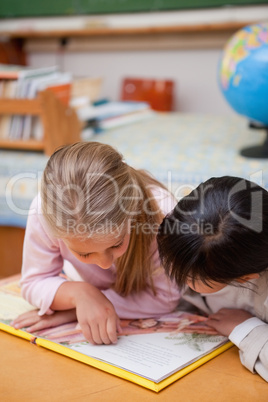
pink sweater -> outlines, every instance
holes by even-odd
[[[60,274],[63,268],[64,261],[69,261],[75,268],[76,276],[100,289],[103,293],[113,304],[117,313],[120,318],[143,318],[163,315],[175,309],[180,299],[180,293],[176,285],[167,278],[162,267],[155,272],[153,279],[156,292],[155,296],[149,287],[140,293],[122,297],[111,288],[116,276],[116,268],[114,264],[108,269],[103,269],[96,265],[80,262],[68,249],[62,240],[55,238],[50,232],[41,212],[41,200],[39,194],[33,201],[30,208],[25,235],[21,284],[23,297],[30,303],[40,309],[39,315],[52,313],[50,306],[59,287],[65,280]],[[160,208],[165,215],[175,206],[176,202],[173,197],[162,189],[157,188],[154,193]],[[155,250],[153,257],[155,266],[160,267],[156,241],[151,245]]]

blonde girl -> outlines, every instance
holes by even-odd
[[[159,261],[156,240],[156,233],[164,215],[175,206],[174,199],[162,185],[145,172],[134,169],[124,162],[122,155],[109,145],[93,142],[84,143],[80,142],[57,150],[49,159],[42,178],[41,193],[34,200],[30,209],[25,236],[21,285],[23,297],[39,309],[38,315],[35,311],[21,316],[13,322],[16,329],[27,326],[30,331],[41,329],[46,326],[77,318],[84,335],[91,343],[102,344],[116,343],[119,329],[119,317],[132,319],[160,316],[173,310],[177,306],[179,299],[178,287],[166,277]],[[66,272],[68,279],[61,274],[64,266],[68,268]]]

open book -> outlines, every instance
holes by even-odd
[[[34,308],[21,297],[19,285],[19,276],[17,275],[0,281],[0,329],[27,340],[38,345],[133,382],[157,392],[232,346],[227,338],[216,333],[213,329],[206,326],[204,317],[180,311],[175,312],[157,319],[153,318],[136,320],[121,320],[122,332],[119,337],[117,345],[92,345],[85,340],[77,322],[67,324],[30,334],[25,330],[16,330],[10,324],[13,319],[19,315]]]

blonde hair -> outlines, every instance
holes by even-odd
[[[166,188],[144,171],[133,169],[123,161],[122,155],[109,145],[96,142],[80,142],[57,149],[50,158],[44,171],[41,187],[42,211],[45,218],[54,235],[60,238],[69,238],[77,237],[83,239],[90,236],[100,241],[110,235],[119,234],[118,230],[126,227],[127,223],[131,220],[131,230],[129,246],[126,252],[115,261],[117,273],[114,285],[115,291],[124,296],[134,292],[140,292],[148,286],[148,281],[153,290],[152,269],[152,243],[156,235],[155,230],[148,230],[148,226],[155,229],[162,221],[163,215],[151,191],[152,186]],[[147,230],[143,230],[143,224],[147,224]]]

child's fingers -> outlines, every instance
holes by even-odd
[[[99,332],[101,340],[101,343],[104,344],[108,345],[112,343],[116,343],[117,342],[116,327],[116,320],[113,318],[109,318],[105,321],[100,323],[99,326]]]
[[[117,318],[116,326],[117,332],[119,335],[122,334],[123,331],[121,325],[120,320],[121,319]]]
[[[27,332],[33,332],[31,333],[35,332],[45,329],[47,329],[49,325],[48,324],[45,320],[42,320],[34,324],[26,325],[25,325]]]
[[[206,322],[207,325],[209,325],[209,323],[214,322],[220,321],[221,319],[222,318],[218,315],[211,315]]]
[[[99,334],[100,344],[104,344],[108,345],[112,342],[111,341],[108,334],[106,324],[105,322],[101,324],[99,328]]]
[[[44,324],[42,322],[30,320],[28,319],[14,325],[14,328],[18,329],[25,328],[30,332],[30,329],[28,329],[34,327],[32,326],[37,326],[37,328],[36,330],[45,328],[44,327]]]
[[[24,320],[29,318],[34,317],[37,315],[38,315],[38,310],[33,310],[29,311],[20,315],[14,319],[11,323],[12,326],[15,323],[19,323]]]
[[[119,321],[116,316],[112,318],[108,318],[107,323],[107,334],[109,339],[109,343],[116,344],[117,342],[117,337],[118,321]]]
[[[108,338],[106,334],[104,333],[106,332],[105,327],[104,329],[106,323],[101,321],[102,322],[98,323],[93,322],[90,324],[90,328],[92,336],[93,341],[98,345],[101,345],[106,342],[103,341],[108,339]],[[110,343],[109,340],[108,341],[108,343]]]
[[[38,310],[33,310],[33,311],[25,313],[21,315],[11,322],[11,325],[15,327],[14,328],[18,329],[32,325],[40,321],[41,317],[38,314]]]
[[[113,343],[114,345],[117,341],[117,336],[116,332],[117,328],[116,320],[112,319],[108,319],[105,323],[105,321],[100,323],[91,323],[90,325],[86,324],[80,324],[83,334],[88,341],[93,344],[97,344],[99,345],[104,344],[108,344],[106,345]]]
[[[219,321],[215,319],[208,319],[206,323],[207,325],[211,327],[216,328],[217,325]]]
[[[83,334],[86,340],[90,342],[90,343],[94,345],[95,343],[94,339],[93,338],[90,326],[86,323],[80,323],[80,326]]]

